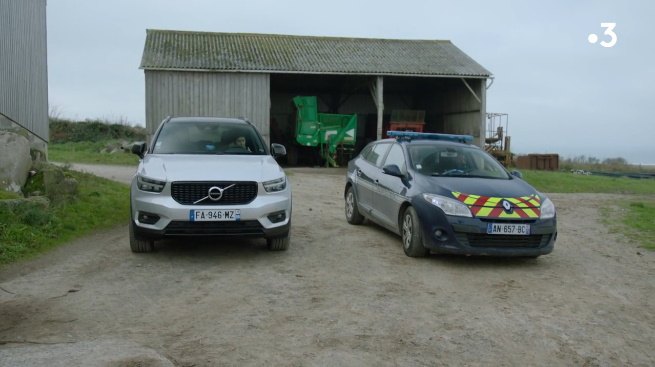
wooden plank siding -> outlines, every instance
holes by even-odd
[[[481,147],[484,146],[486,118],[486,80],[476,79],[467,79],[467,82],[480,100],[479,102],[464,84],[459,80],[455,80],[458,85],[452,86],[447,95],[444,95],[441,101],[440,106],[443,116],[443,131],[447,133],[456,134],[465,134],[474,136],[474,144]]]
[[[47,67],[46,5],[46,0],[24,0],[20,1],[0,0],[0,113],[46,142],[49,140]]]
[[[267,141],[269,141],[270,117],[270,81],[269,74],[239,73],[185,72],[145,70],[146,88],[146,128],[152,135],[163,119],[169,116],[245,117],[255,125]]]

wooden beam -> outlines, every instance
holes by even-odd
[[[480,103],[482,103],[480,96],[479,98],[478,96],[466,81],[464,78],[460,78],[465,85],[472,94],[476,100]]]
[[[383,120],[384,105],[383,96],[383,77],[379,75],[376,79],[375,83],[371,83],[370,91],[372,95],[374,101],[377,107],[377,122],[376,137],[378,140],[382,138]]]

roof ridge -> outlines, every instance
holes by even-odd
[[[410,42],[414,41],[419,42],[437,42],[452,43],[452,40],[440,39],[417,39],[409,38],[405,39],[401,38],[384,38],[344,36],[328,36],[306,35],[283,34],[271,33],[232,32],[202,31],[173,30],[163,29],[151,29],[149,28],[145,30],[147,34],[156,33],[166,33],[206,35],[218,35],[241,36],[260,36],[271,37],[290,38],[313,39],[358,40],[394,41]]]

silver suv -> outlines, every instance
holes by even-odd
[[[131,222],[129,226],[130,244],[132,252],[148,252],[154,250],[154,240],[167,237],[190,236],[253,236],[266,238],[270,250],[286,250],[289,245],[289,234],[291,221],[292,195],[285,173],[276,161],[276,157],[286,155],[285,147],[279,144],[271,144],[270,152],[259,132],[249,121],[240,119],[196,117],[165,118],[156,132],[149,147],[144,143],[135,144],[131,149],[141,160],[131,184]]]

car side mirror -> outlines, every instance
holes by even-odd
[[[520,171],[514,170],[510,172],[512,173],[511,174],[516,177],[522,179],[522,175]]]
[[[271,146],[271,151],[274,158],[276,158],[282,156],[286,156],[287,153],[286,150],[285,146],[277,143],[272,143]]]
[[[131,148],[131,153],[138,155],[142,160],[147,150],[147,144],[144,142],[137,142],[139,143],[134,143]]]
[[[383,167],[383,172],[386,174],[393,176],[402,178],[404,176],[401,172],[399,167],[395,164],[391,164]]]

